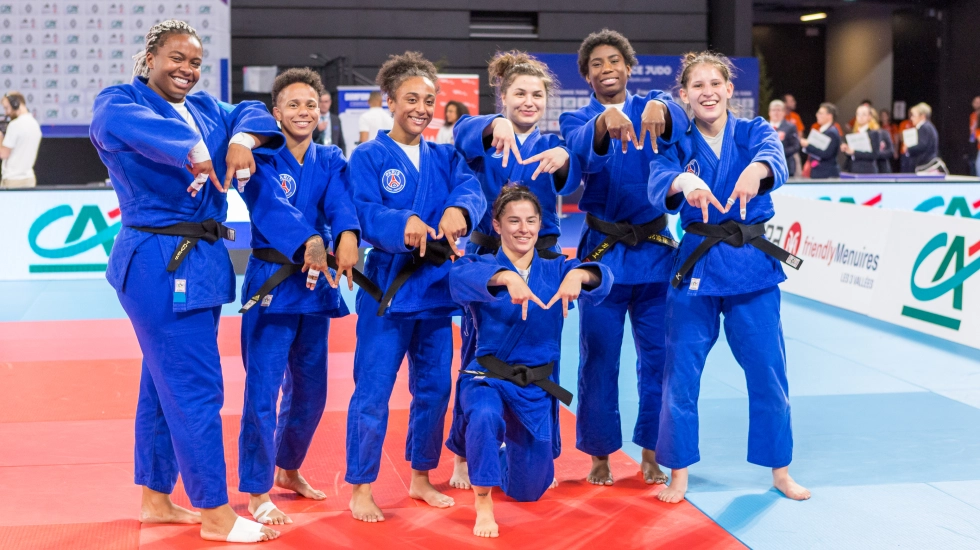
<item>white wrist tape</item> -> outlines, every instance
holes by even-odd
[[[242,145],[246,147],[251,150],[255,148],[256,143],[253,137],[247,133],[239,132],[232,137],[229,143]]]
[[[705,190],[710,191],[710,187],[699,177],[689,172],[684,172],[676,177],[673,184],[681,190],[686,198],[689,194],[697,190]]]
[[[202,138],[194,147],[193,147],[188,156],[192,164],[196,164],[202,162],[211,160],[209,152]]]

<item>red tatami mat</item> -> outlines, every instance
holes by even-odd
[[[194,526],[138,525],[139,487],[132,484],[132,431],[140,369],[140,353],[130,324],[126,320],[0,323],[0,496],[0,549],[176,549],[237,547],[201,541]],[[431,473],[435,485],[457,499],[455,508],[437,511],[407,496],[411,468],[404,459],[409,397],[404,363],[395,389],[379,479],[374,485],[375,500],[385,509],[387,521],[370,525],[352,520],[347,508],[352,488],[343,481],[346,408],[351,395],[355,317],[332,322],[328,405],[303,468],[304,476],[329,496],[317,503],[274,488],[273,499],[296,523],[282,528],[283,537],[260,548],[449,548],[584,548],[601,545],[606,548],[742,548],[739,542],[689,504],[667,505],[655,500],[660,487],[646,486],[639,477],[639,466],[622,451],[611,456],[616,485],[598,488],[583,481],[591,459],[574,449],[574,416],[565,409],[562,414],[564,452],[555,465],[560,484],[535,503],[517,503],[497,492],[495,510],[502,537],[496,540],[479,540],[471,534],[474,517],[472,492],[448,488],[453,456],[444,450],[441,465]],[[239,341],[240,317],[222,318],[219,340],[226,396],[222,414],[230,503],[243,514],[248,497],[237,492],[237,446],[244,380]],[[173,497],[176,503],[189,504],[179,481]]]

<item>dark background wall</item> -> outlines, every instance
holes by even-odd
[[[942,19],[940,64],[936,80],[938,84],[938,101],[934,108],[933,118],[940,132],[940,150],[949,167],[957,173],[968,173],[962,157],[976,154],[976,145],[968,142],[970,103],[973,97],[980,95],[980,2],[973,0],[962,0],[950,4]]]
[[[763,24],[753,26],[753,44],[765,61],[774,96],[779,98],[788,93],[793,95],[797,101],[797,110],[807,127],[815,121],[815,114],[821,102],[825,100],[825,67],[826,35],[825,28],[821,25],[787,24]],[[767,116],[769,106],[761,105],[760,112],[763,116]]]

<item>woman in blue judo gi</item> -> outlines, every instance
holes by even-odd
[[[355,388],[348,411],[346,482],[354,486],[350,507],[355,518],[367,522],[383,521],[383,513],[373,500],[370,484],[377,478],[388,420],[388,403],[401,361],[408,355],[411,400],[405,458],[411,462],[412,478],[409,494],[436,507],[453,506],[454,500],[433,488],[427,473],[438,465],[443,440],[445,415],[451,390],[452,330],[451,316],[460,310],[449,295],[449,258],[461,255],[455,244],[483,215],[487,204],[478,181],[452,146],[422,140],[422,133],[432,119],[437,88],[436,68],[417,52],[391,56],[378,73],[377,82],[387,95],[394,128],[357,147],[350,160],[349,174],[363,239],[372,245],[365,262],[366,275],[386,291],[380,302],[361,289],[357,297],[357,341],[354,363]]]
[[[222,104],[205,92],[188,95],[200,76],[203,48],[195,30],[182,21],[168,20],[153,26],[147,34],[144,51],[138,54],[132,84],[107,87],[95,100],[90,136],[108,170],[121,207],[123,226],[115,240],[106,273],[133,325],[144,356],[136,420],[135,483],[144,485],[141,518],[144,522],[202,523],[201,536],[211,541],[254,542],[276,538],[277,532],[240,517],[228,505],[220,412],[224,398],[216,333],[222,304],[234,301],[235,272],[222,239],[234,239],[234,232],[223,225],[227,209],[226,193],[233,177],[243,185],[256,170],[252,152],[270,154],[282,147],[283,138],[262,103]],[[310,235],[279,235],[270,230],[290,215],[284,210],[271,209],[261,227],[281,250],[299,250]],[[169,498],[180,473],[192,504],[202,510],[200,515],[174,505]],[[308,260],[323,243],[309,243]]]
[[[788,176],[782,146],[774,129],[762,118],[742,119],[729,112],[729,103],[734,91],[731,62],[722,55],[706,52],[686,54],[679,77],[680,97],[693,114],[693,122],[652,162],[649,186],[651,200],[660,200],[666,188],[670,195],[687,199],[680,212],[685,231],[667,300],[667,360],[665,364],[663,406],[656,456],[661,464],[672,469],[670,486],[658,494],[662,501],[674,503],[682,501],[688,486],[687,467],[699,461],[697,404],[701,377],[707,355],[717,339],[721,314],[731,352],[745,372],[749,401],[748,462],[772,468],[774,486],[791,499],[806,500],[811,494],[792,479],[787,470],[792,458],[792,436],[784,344],[779,311],[781,296],[777,285],[785,279],[780,260],[797,269],[802,262],[765,238],[764,224],[774,213],[770,192],[784,183]],[[723,206],[716,196],[728,201]]]
[[[664,307],[676,243],[667,227],[665,196],[648,200],[646,189],[650,163],[660,145],[677,134],[674,127],[687,119],[682,110],[665,92],[654,90],[644,97],[632,95],[625,87],[637,60],[632,46],[622,34],[606,29],[588,36],[579,47],[579,71],[594,90],[590,103],[576,111],[561,114],[560,127],[568,147],[581,162],[585,187],[578,208],[588,213],[578,248],[578,258],[583,261],[600,261],[612,269],[616,285],[601,305],[583,304],[580,313],[580,352],[576,448],[592,456],[592,468],[587,478],[592,484],[613,484],[607,456],[621,448],[623,441],[619,408],[618,377],[626,314],[630,315],[637,356],[637,377],[639,412],[631,440],[642,448],[641,472],[646,483],[663,483],[667,480],[655,459],[661,401],[661,383],[665,349]],[[644,145],[647,134],[650,138],[649,146]]]
[[[478,116],[464,115],[454,126],[454,144],[479,179],[488,204],[492,203],[507,183],[525,185],[538,197],[543,209],[538,247],[539,254],[548,259],[562,254],[558,241],[560,225],[557,209],[557,196],[575,191],[582,179],[577,160],[571,156],[560,138],[554,134],[542,134],[537,125],[547,107],[548,97],[556,91],[557,82],[546,65],[523,51],[497,52],[488,67],[489,79],[502,109],[502,113]],[[466,254],[495,254],[500,248],[499,236],[493,228],[489,212],[483,216],[470,236],[466,248]],[[470,316],[464,315],[461,322],[461,364],[469,364],[476,346],[476,335]],[[457,454],[450,486],[469,490],[465,458]],[[454,407],[454,419],[450,439],[463,436],[457,431],[457,407]],[[556,458],[560,453],[560,439],[556,431],[554,441]]]
[[[544,212],[536,197],[526,186],[505,186],[493,205],[492,225],[501,242],[499,252],[480,255],[468,254],[452,266],[449,279],[453,298],[473,317],[478,336],[475,358],[461,368],[458,384],[459,425],[465,449],[453,449],[467,456],[477,512],[474,534],[481,537],[498,537],[498,527],[493,516],[492,487],[497,486],[509,496],[521,502],[536,501],[554,481],[553,428],[558,422],[557,399],[570,403],[572,395],[558,385],[558,372],[553,369],[560,356],[561,330],[571,301],[581,297],[583,302],[600,303],[613,285],[611,270],[600,263],[584,264],[561,255],[545,259],[536,248]],[[539,296],[550,300],[546,305]]]
[[[292,521],[270,501],[269,492],[274,485],[316,500],[326,499],[324,492],[314,489],[299,472],[323,412],[327,395],[327,346],[330,317],[342,317],[349,313],[337,287],[340,273],[347,272],[349,288],[353,289],[352,270],[358,259],[359,226],[349,191],[346,160],[338,146],[314,144],[311,138],[319,117],[319,98],[324,90],[319,75],[308,68],[292,68],[276,77],[272,90],[273,113],[286,139],[286,147],[274,156],[258,159],[256,175],[243,193],[252,220],[260,222],[270,210],[289,205],[295,219],[271,229],[281,235],[293,235],[292,240],[313,237],[324,241],[333,235],[337,280],[329,270],[324,272],[328,282],[317,284],[317,272],[302,273],[302,264],[292,257],[293,250],[277,250],[255,222],[251,236],[252,255],[247,266],[242,292],[243,314],[241,340],[243,361],[246,369],[245,396],[239,443],[239,490],[251,494],[248,510],[259,523],[284,524]],[[284,392],[277,417],[276,408],[281,387]]]

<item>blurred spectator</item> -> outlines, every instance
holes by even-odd
[[[898,157],[894,145],[895,141],[893,135],[894,129],[890,122],[890,114],[887,110],[883,110],[879,113],[872,109],[872,118],[876,118],[880,121],[879,125],[881,141],[881,149],[878,161],[878,173],[890,173],[893,171],[892,164],[892,160]]]
[[[783,145],[785,154],[788,172],[790,176],[796,175],[798,166],[799,154],[801,148],[799,138],[798,131],[795,125],[785,119],[786,111],[786,107],[784,102],[780,100],[772,100],[769,105],[769,123],[777,133],[779,138]]]
[[[849,133],[853,133],[855,128],[857,116],[856,116],[850,120],[846,127],[846,131]],[[864,99],[858,106],[866,106],[873,109],[873,102],[869,99]]]
[[[870,143],[870,150],[859,150],[854,148],[845,140],[840,147],[841,151],[850,157],[848,171],[853,173],[868,174],[879,173],[878,160],[881,155],[883,146],[877,124],[872,115],[872,108],[863,102],[856,110],[851,134],[866,134]]]
[[[801,139],[802,152],[809,155],[808,162],[810,169],[810,177],[814,179],[836,178],[841,174],[837,160],[837,155],[840,150],[841,136],[836,123],[837,111],[836,106],[830,103],[822,103],[816,114],[817,121],[815,129],[829,138],[829,143],[824,149],[810,144],[807,139]]]
[[[919,103],[911,108],[909,119],[916,129],[917,137],[917,144],[906,146],[906,151],[902,159],[902,172],[910,173],[915,172],[916,168],[927,164],[939,156],[938,149],[938,131],[930,121],[932,112],[931,107],[925,103]]]
[[[336,145],[342,150],[346,151],[346,146],[339,117],[331,112],[332,102],[332,96],[329,91],[325,91],[320,97],[319,103],[320,111],[320,116],[318,125],[313,134],[312,138],[314,142],[326,145]]]
[[[784,94],[783,99],[786,109],[786,114],[785,118],[797,127],[798,135],[802,136],[805,128],[801,118],[796,111],[797,105],[795,98],[792,94]]]
[[[4,132],[0,133],[0,159],[3,159],[0,171],[0,188],[7,189],[36,187],[36,177],[33,169],[42,137],[40,126],[28,109],[23,95],[17,92],[10,92],[2,97],[3,110],[10,121]]]
[[[372,91],[369,96],[369,107],[368,111],[362,114],[359,120],[359,143],[364,143],[374,138],[379,130],[390,130],[394,124],[391,116],[386,110],[382,108],[382,95],[380,91]]]
[[[970,143],[977,145],[971,153],[973,155],[972,159],[974,168],[974,175],[980,175],[980,119],[980,96],[975,96],[972,101],[972,111],[969,118],[970,128],[970,135],[969,139]]]
[[[469,109],[463,103],[453,100],[447,103],[444,110],[444,124],[439,130],[437,135],[436,142],[442,144],[453,144],[453,128],[458,119],[464,115],[469,115]]]

